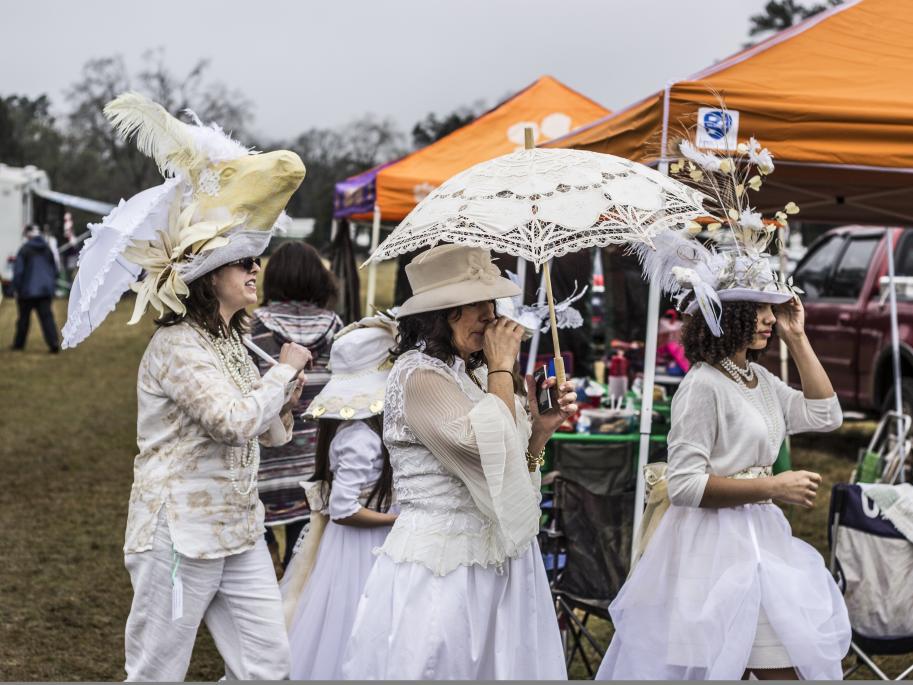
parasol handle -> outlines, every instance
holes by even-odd
[[[554,354],[554,364],[557,383],[559,386],[565,382],[565,371],[559,343],[555,310],[550,277],[550,271],[549,262],[544,263],[544,279],[546,286],[546,291],[549,313]]]

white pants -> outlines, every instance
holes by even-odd
[[[127,681],[181,681],[185,677],[200,622],[205,622],[225,663],[226,675],[228,679],[279,680],[288,678],[290,661],[288,641],[280,595],[274,571],[265,541],[261,538],[253,549],[220,559],[193,559],[180,556],[179,571],[183,585],[183,617],[172,622],[172,544],[167,522],[162,518],[157,526],[153,547],[150,551],[125,555],[125,564],[130,574],[135,595],[126,627],[125,644]]]

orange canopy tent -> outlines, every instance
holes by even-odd
[[[373,220],[371,251],[375,250],[380,241],[380,225],[382,221],[399,222],[431,191],[452,176],[476,164],[524,147],[525,129],[532,128],[534,141],[540,143],[565,134],[575,128],[608,114],[608,110],[549,76],[543,76],[526,88],[466,125],[429,145],[399,160],[372,169],[337,184],[334,199],[334,217],[362,221]],[[369,265],[367,296],[367,307],[373,306],[376,286],[376,264]]]
[[[473,165],[513,151],[524,146],[524,128],[533,128],[536,143],[542,143],[608,114],[608,110],[549,76],[543,76],[526,88],[466,125],[433,143],[396,161],[346,181],[358,180],[355,184],[344,182],[337,185],[335,217],[362,220],[372,220],[374,204],[378,208],[381,219],[386,222],[399,222],[432,190],[452,176]],[[373,192],[365,187],[373,183]]]
[[[753,135],[774,153],[777,170],[758,197],[761,210],[775,209],[792,199],[800,205],[802,220],[869,223],[897,219],[913,224],[913,39],[913,3],[894,0],[848,0],[682,81],[670,83],[665,89],[623,110],[592,123],[545,145],[606,152],[649,164],[661,162],[659,153],[676,140],[685,125],[694,124],[699,106],[718,107],[716,92],[722,96],[728,109],[739,113],[738,136],[741,141]]]
[[[892,0],[848,0],[682,81],[668,84],[661,92],[545,145],[576,148],[612,154],[663,167],[677,154],[670,153],[684,129],[698,121],[699,107],[718,108],[721,95],[732,117],[732,129],[738,116],[737,138],[742,141],[753,135],[774,154],[777,170],[756,197],[762,213],[778,209],[791,199],[801,205],[801,219],[853,223],[881,223],[895,219],[913,226],[913,39],[913,2]],[[638,477],[635,502],[643,502],[642,468],[647,462],[651,418],[660,288],[650,283]],[[724,137],[726,122],[717,126],[717,136]],[[635,507],[635,531],[643,509]]]

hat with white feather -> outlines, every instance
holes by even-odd
[[[220,267],[237,260],[261,254],[268,245],[274,228],[285,221],[284,207],[305,176],[305,168],[298,155],[287,150],[258,153],[238,143],[215,124],[205,125],[192,113],[190,125],[175,118],[162,107],[137,93],[127,92],[106,105],[104,113],[124,139],[134,136],[139,150],[154,159],[166,180],[162,185],[143,191],[117,207],[98,224],[90,226],[92,235],[80,254],[79,269],[70,300],[63,347],[76,346],[98,326],[129,287],[138,294],[130,324],[138,322],[149,305],[163,315],[167,309],[181,315],[187,311],[183,300],[189,293],[188,284]]]
[[[749,302],[783,304],[802,292],[772,270],[767,250],[779,228],[787,226],[787,216],[800,210],[792,201],[771,220],[766,220],[750,205],[749,191],[758,191],[763,183],[763,178],[774,171],[773,156],[752,137],[748,143],[739,144],[734,154],[702,151],[685,138],[679,142],[678,149],[683,158],[670,165],[670,174],[681,175],[706,194],[711,215],[690,223],[686,228],[661,228],[630,248],[642,261],[645,278],[658,282],[662,289],[674,297],[679,307],[690,315],[700,311],[714,336],[723,334],[720,324],[723,302]],[[708,238],[704,243],[696,238],[702,233]]]

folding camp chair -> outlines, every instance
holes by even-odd
[[[594,675],[607,646],[590,630],[589,621],[592,616],[609,621],[608,607],[627,577],[631,553],[635,483],[636,442],[598,443],[553,442],[553,461],[556,471],[552,477],[553,497],[549,503],[546,498],[547,521],[540,534],[540,544],[548,570],[568,667],[578,654],[589,677]],[[600,659],[592,662],[583,645],[588,644]],[[665,446],[657,443],[654,458],[664,458]]]
[[[911,443],[909,437],[913,421],[910,416],[892,411],[887,411],[879,422],[867,448],[860,451],[857,467],[851,478],[851,483],[893,483],[904,480],[906,474],[901,474],[900,469],[910,464]]]
[[[848,609],[852,631],[851,651],[856,661],[845,673],[845,677],[866,666],[880,679],[892,680],[872,659],[878,655],[903,654],[913,652],[913,584],[910,579],[913,568],[913,544],[900,533],[891,522],[882,516],[876,504],[863,494],[866,485],[838,484],[833,487],[829,515],[828,539],[830,550],[830,569],[843,593]],[[913,654],[910,666],[894,679],[901,680],[913,673]]]

